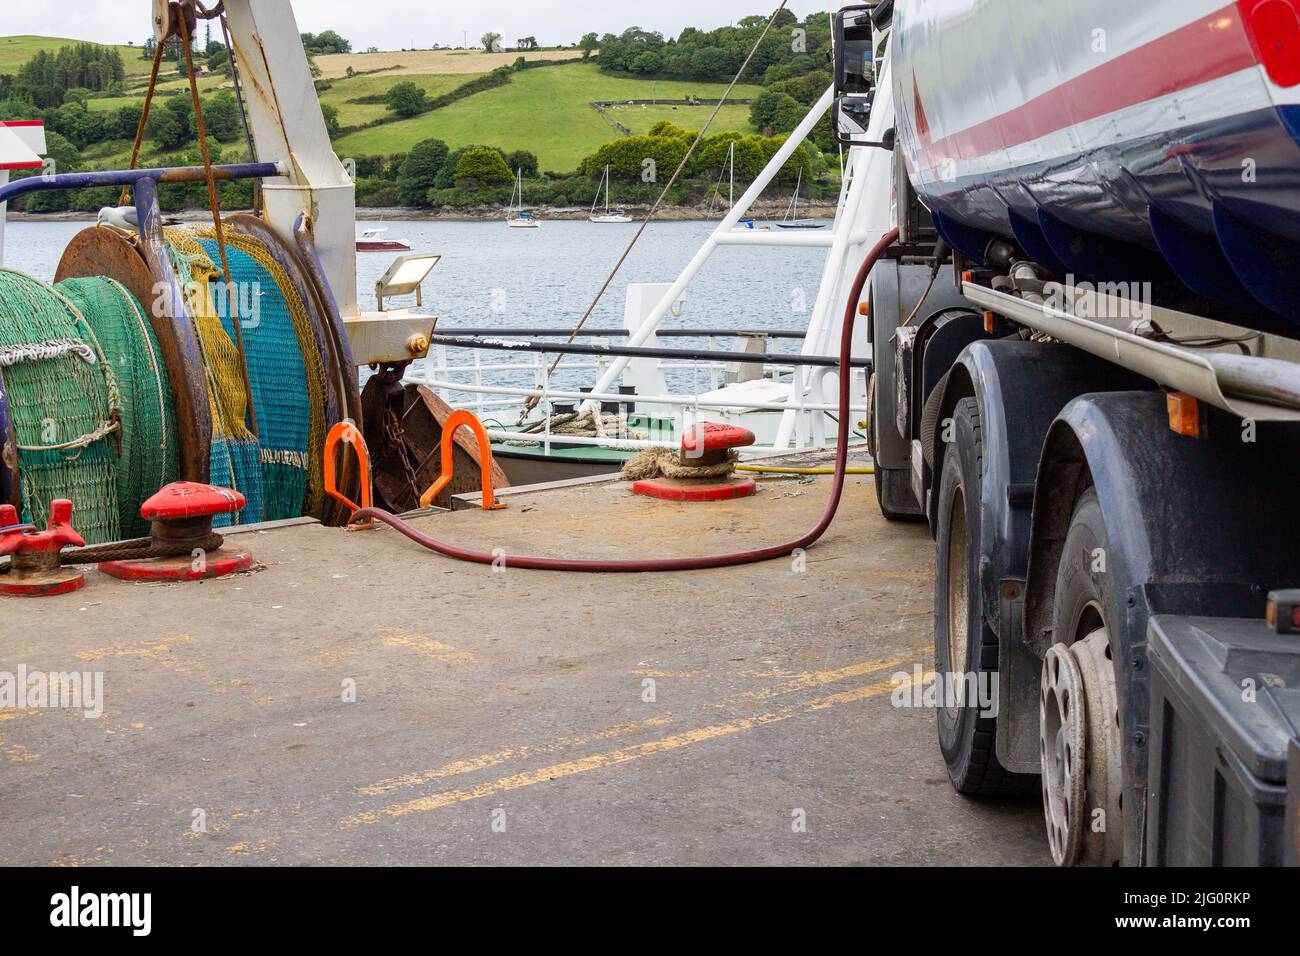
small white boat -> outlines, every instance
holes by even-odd
[[[824,224],[811,219],[799,219],[797,215],[799,194],[802,177],[802,166],[798,175],[795,191],[785,217],[782,221],[775,224],[780,229],[818,229],[823,228]]]
[[[409,251],[411,247],[409,242],[402,238],[384,238],[383,234],[387,232],[387,228],[371,228],[363,230],[356,242],[356,251]]]
[[[515,188],[512,194],[509,210],[512,214],[506,221],[507,226],[513,228],[536,228],[540,227],[540,221],[531,210],[524,210],[522,200],[522,168],[518,168],[517,173]],[[519,200],[516,206],[516,196]]]
[[[729,145],[728,154],[727,172],[729,183],[728,208],[734,208],[735,203],[734,190],[734,165],[735,143],[733,142]],[[732,227],[732,231],[770,230],[770,225],[760,224],[751,217],[739,218]],[[712,211],[714,201],[720,193],[721,174],[710,202],[710,211]]]
[[[635,220],[622,209],[617,207],[611,209],[609,202],[610,165],[606,163],[602,176],[602,182],[598,185],[598,189],[589,214],[589,219],[592,223],[607,224],[630,223]],[[601,184],[604,188],[605,210],[603,214],[595,211],[601,195]]]

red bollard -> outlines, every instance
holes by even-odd
[[[19,525],[17,511],[12,505],[0,505],[0,556],[9,555],[11,562],[9,573],[0,577],[0,594],[25,597],[48,596],[74,591],[84,586],[84,572],[74,568],[64,568],[59,562],[59,554],[65,546],[83,547],[85,541],[71,526],[72,502],[66,499],[55,499],[51,504],[46,530],[38,533],[32,525]]]

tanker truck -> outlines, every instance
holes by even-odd
[[[939,747],[956,790],[983,799],[1041,792],[1049,849],[1058,865],[1274,864],[1295,863],[1300,721],[1300,209],[1300,0],[901,0],[843,7],[835,16],[834,132],[847,151],[881,151],[898,238],[872,270],[863,297],[872,361],[866,421],[880,510],[891,521],[926,521],[935,541],[934,669],[965,686],[994,682],[996,709],[959,694],[937,712]]]

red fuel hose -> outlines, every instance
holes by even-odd
[[[855,278],[846,303],[840,349],[839,392],[839,415],[834,478],[826,508],[815,526],[799,538],[789,542],[752,550],[701,557],[619,560],[591,560],[530,556],[501,555],[461,548],[432,538],[391,513],[378,508],[364,508],[353,514],[352,523],[373,519],[386,523],[422,547],[459,560],[527,569],[583,572],[654,572],[695,570],[742,565],[785,556],[812,545],[825,533],[838,509],[846,473],[848,446],[852,337],[859,302],[867,277],[881,255],[898,238],[899,232],[896,227],[884,235],[865,258]]]

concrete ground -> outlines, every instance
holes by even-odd
[[[231,545],[251,548],[263,568],[234,578],[184,585],[123,584],[93,572],[80,593],[40,600],[0,598],[0,670],[102,672],[103,715],[40,707],[0,709],[0,862],[8,864],[938,864],[1019,865],[1049,863],[1038,802],[976,802],[953,793],[936,746],[933,711],[893,705],[893,691],[931,664],[932,542],[923,526],[885,524],[866,478],[852,478],[833,528],[805,557],[740,568],[668,575],[576,575],[462,564],[421,550],[390,529],[356,533],[302,525],[231,536]],[[684,505],[634,497],[621,482],[512,495],[504,512],[460,511],[419,518],[419,526],[450,541],[487,550],[618,557],[712,553],[796,537],[820,514],[830,479],[764,481],[758,496],[738,502]]]

